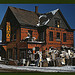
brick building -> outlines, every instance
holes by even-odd
[[[74,36],[73,34],[74,30],[70,28],[70,27],[64,17],[60,10],[61,9],[57,9],[47,13],[41,14],[42,13],[38,13],[38,8],[36,5],[35,10],[35,12],[21,9],[19,8],[12,7],[8,7],[7,11],[6,12],[1,24],[2,34],[2,42],[1,46],[3,47],[6,52],[6,57],[9,59],[15,59],[13,60],[19,59],[17,60],[25,58],[28,56],[29,52],[32,53],[33,53],[33,50],[38,51],[47,50],[51,47],[58,48],[56,49],[61,50],[61,46],[64,45],[69,47],[73,47],[74,45]]]

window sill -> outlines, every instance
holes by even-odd
[[[61,42],[61,39],[56,39],[57,42]]]
[[[50,40],[48,41],[52,41],[54,40]]]
[[[13,40],[16,41],[16,39]]]

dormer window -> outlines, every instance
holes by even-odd
[[[60,20],[56,19],[58,20],[55,20],[55,27],[59,28],[60,26]]]

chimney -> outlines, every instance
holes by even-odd
[[[38,13],[38,6],[35,6],[35,13]]]

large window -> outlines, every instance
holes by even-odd
[[[39,47],[35,47],[35,52],[39,51]]]
[[[17,58],[17,48],[14,48],[14,49],[15,61]]]
[[[28,30],[28,35],[31,39],[32,37],[32,31],[30,30]]]
[[[55,27],[58,27],[59,29],[60,25],[60,20],[55,20]]]
[[[52,41],[53,41],[53,32],[50,32],[49,35],[49,40]]]
[[[11,49],[6,50],[8,51],[8,59],[12,59],[12,49]]]
[[[43,41],[44,41],[44,34],[45,36],[44,32],[40,32],[40,40]]]
[[[10,38],[11,42],[13,40],[12,37],[12,33]]]
[[[63,33],[63,42],[66,42],[66,33]]]
[[[16,31],[14,34],[14,40],[16,40]]]
[[[60,34],[61,33],[57,32],[57,39],[60,39]]]
[[[20,49],[20,59],[26,59],[26,49]]]

